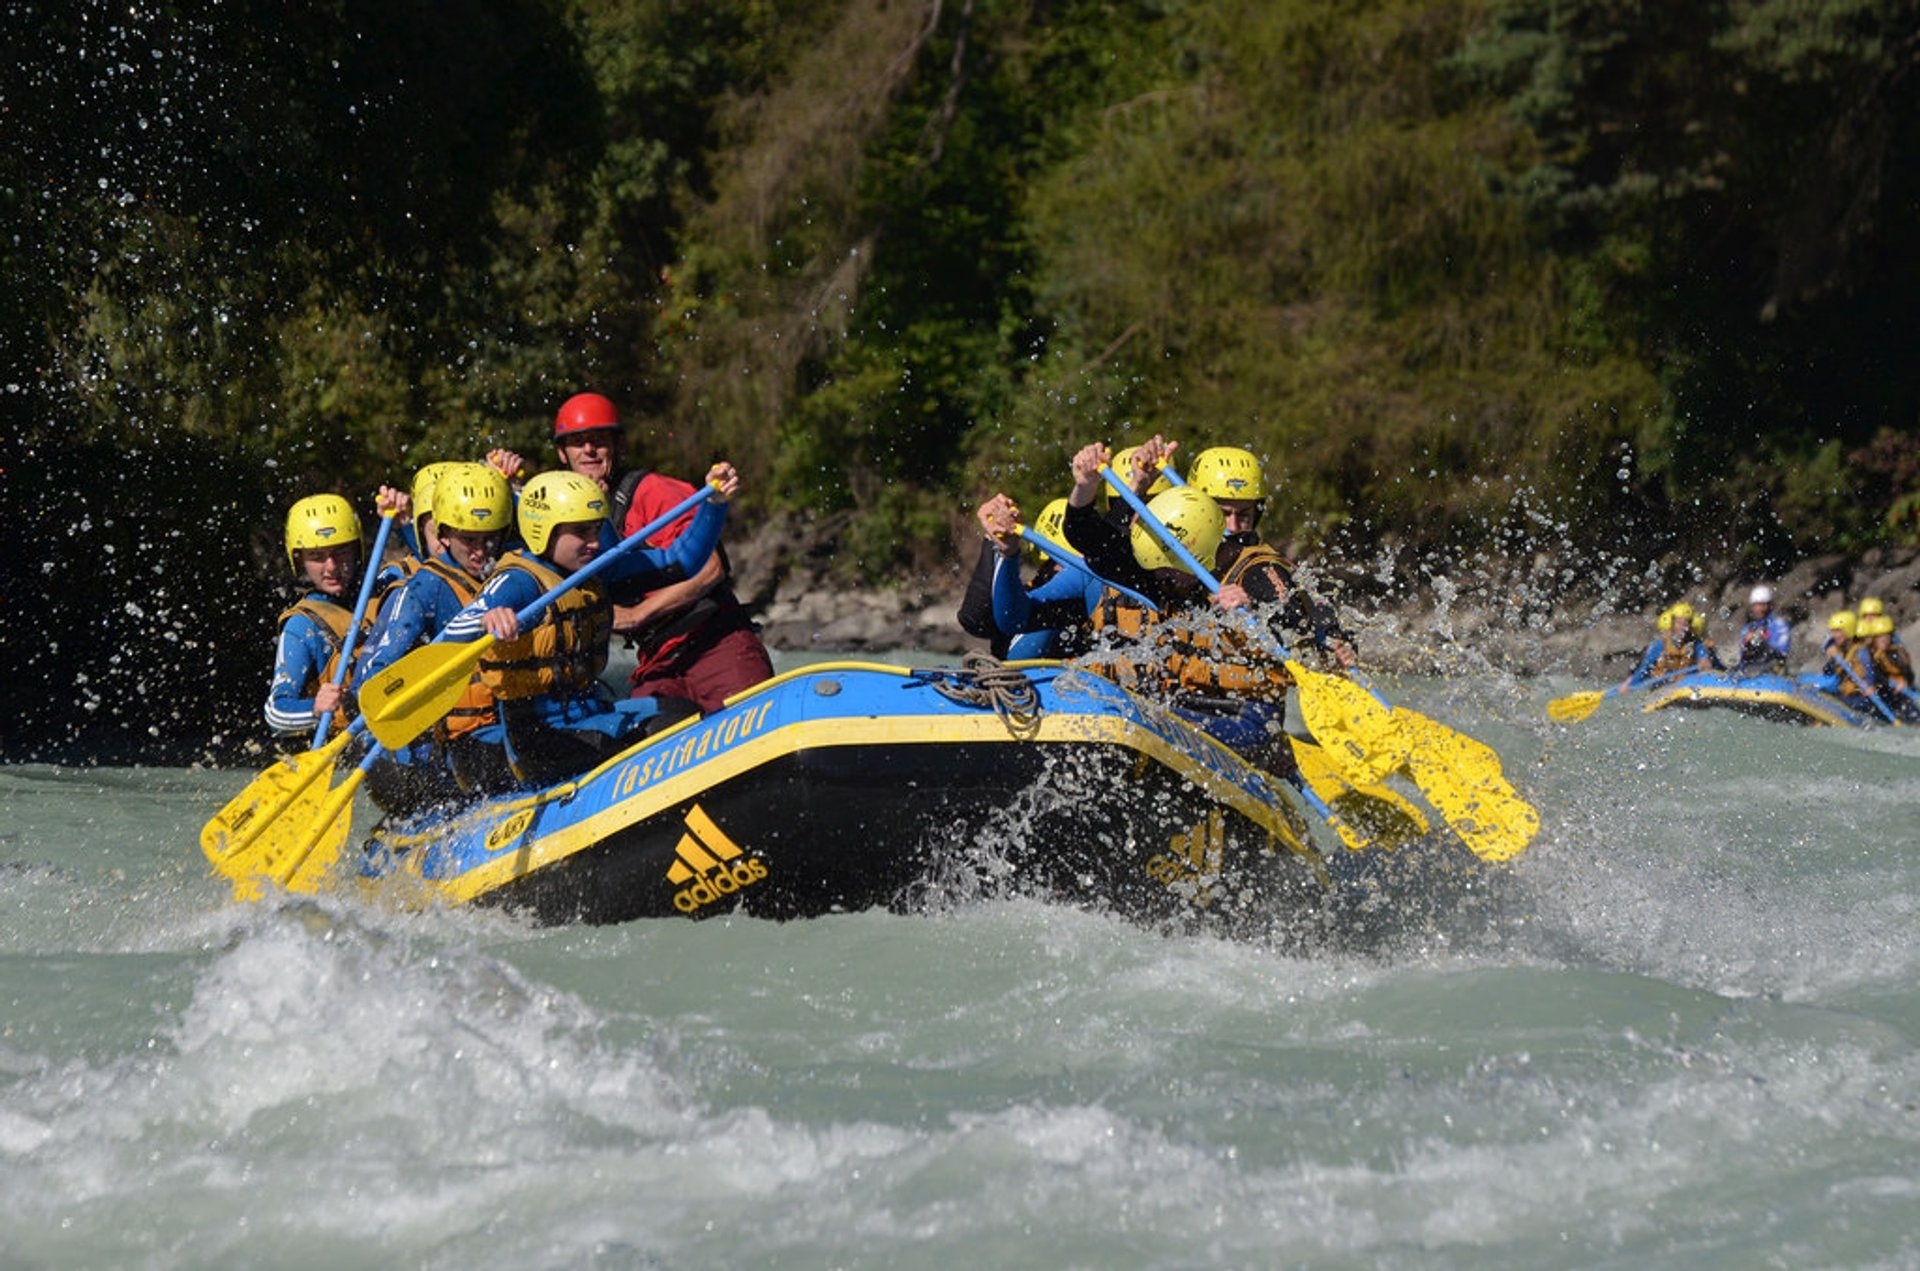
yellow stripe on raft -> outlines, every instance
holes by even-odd
[[[445,880],[428,880],[426,885],[450,903],[463,904],[564,859],[732,778],[803,750],[872,745],[1028,744],[1032,741],[1120,745],[1155,760],[1202,789],[1212,799],[1235,810],[1297,854],[1316,859],[1319,854],[1305,841],[1304,826],[1290,807],[1257,798],[1150,728],[1113,716],[1047,714],[1029,739],[1014,738],[995,714],[844,718],[799,721],[737,743],[654,783],[586,819],[537,838],[513,851]],[[535,797],[489,808],[486,820],[505,826],[540,803],[580,790],[584,779]],[[622,765],[665,752],[682,729],[676,728],[614,762]],[[1235,764],[1245,763],[1197,729],[1190,735],[1195,745],[1217,748]],[[439,835],[428,833],[390,842],[393,847],[421,846]],[[424,854],[410,851],[406,860],[417,863]],[[877,669],[870,664],[845,664],[863,670]],[[806,667],[811,674],[829,666]]]
[[[1727,686],[1691,687],[1680,685],[1659,695],[1642,707],[1644,714],[1687,700],[1717,701],[1735,705],[1747,704],[1783,707],[1799,713],[1820,724],[1831,726],[1845,726],[1853,722],[1835,711],[1799,695],[1771,690],[1736,688]]]

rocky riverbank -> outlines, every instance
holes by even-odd
[[[1876,549],[1855,557],[1832,555],[1805,559],[1775,578],[1758,578],[1733,567],[1668,561],[1643,566],[1614,561],[1603,571],[1544,552],[1520,568],[1442,571],[1398,568],[1389,555],[1365,569],[1319,569],[1306,560],[1302,573],[1318,589],[1337,600],[1361,640],[1366,661],[1377,669],[1446,674],[1495,669],[1521,675],[1553,673],[1603,680],[1624,675],[1652,638],[1653,616],[1681,598],[1708,615],[1709,635],[1725,648],[1743,620],[1749,588],[1763,580],[1775,588],[1779,608],[1794,625],[1795,665],[1816,659],[1830,614],[1870,595],[1882,598],[1909,646],[1920,645],[1920,550]],[[959,630],[955,617],[978,543],[958,540],[950,564],[919,570],[892,589],[850,587],[834,579],[831,529],[786,522],[760,527],[731,548],[739,596],[756,612],[770,647],[789,652],[810,650],[876,653],[904,649],[956,655],[985,646]],[[1583,578],[1604,581],[1604,589],[1580,583]]]

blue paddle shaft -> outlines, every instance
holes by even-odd
[[[1854,669],[1848,656],[1843,655],[1838,661],[1847,675],[1889,723],[1897,725],[1899,721],[1878,694],[1865,683]]]
[[[349,669],[364,615],[370,600],[373,585],[393,524],[393,515],[383,514],[371,553],[362,563],[363,576],[357,600],[331,682],[335,686],[342,684]],[[325,741],[334,711],[322,713],[317,723],[314,740],[316,746]]]
[[[516,621],[523,628],[529,625],[557,598],[593,577],[610,565],[618,557],[714,495],[717,490],[711,485],[704,485],[669,510],[624,538],[517,613]]]
[[[1142,594],[1093,573],[1083,558],[1069,548],[1050,539],[1025,525],[1021,525],[1018,531],[1021,537],[1049,555],[1080,570],[1100,583],[1157,612],[1159,607]]]

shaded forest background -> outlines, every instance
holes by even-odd
[[[13,437],[0,460],[12,544],[4,559],[4,754],[182,754],[258,736],[272,619],[285,597],[278,531],[288,501],[322,488],[369,498],[422,463],[508,444],[541,461],[554,405],[586,386],[624,403],[642,459],[687,474],[724,455],[744,468],[756,515],[829,536],[848,579],[881,583],[948,566],[967,509],[997,487],[1035,506],[1063,488],[1066,455],[1090,438],[1246,445],[1270,460],[1279,534],[1345,557],[1554,554],[1569,588],[1601,557],[1667,568],[1703,552],[1777,570],[1807,552],[1912,540],[1920,529],[1920,359],[1912,353],[1920,264],[1920,0],[1148,0],[454,0],[423,4],[60,1],[6,6],[0,89],[0,404]]]

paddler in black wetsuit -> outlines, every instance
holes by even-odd
[[[1252,606],[1280,607],[1287,598],[1266,570],[1247,570],[1210,597],[1205,585],[1176,561],[1150,529],[1138,522],[1125,531],[1098,511],[1096,497],[1110,453],[1103,443],[1084,446],[1072,459],[1074,483],[1063,526],[1069,546],[1082,554],[1093,574],[1141,594],[1158,608],[1152,611],[1116,588],[1109,588],[1089,620],[1096,638],[1106,641],[1082,665],[1129,688],[1188,704],[1185,714],[1264,765],[1285,771],[1291,767],[1280,728],[1291,678],[1281,662],[1223,614]],[[1189,485],[1159,493],[1146,505],[1210,572],[1215,568],[1226,521],[1215,499]],[[1135,471],[1156,472],[1172,452],[1172,446],[1155,436],[1135,454]]]

